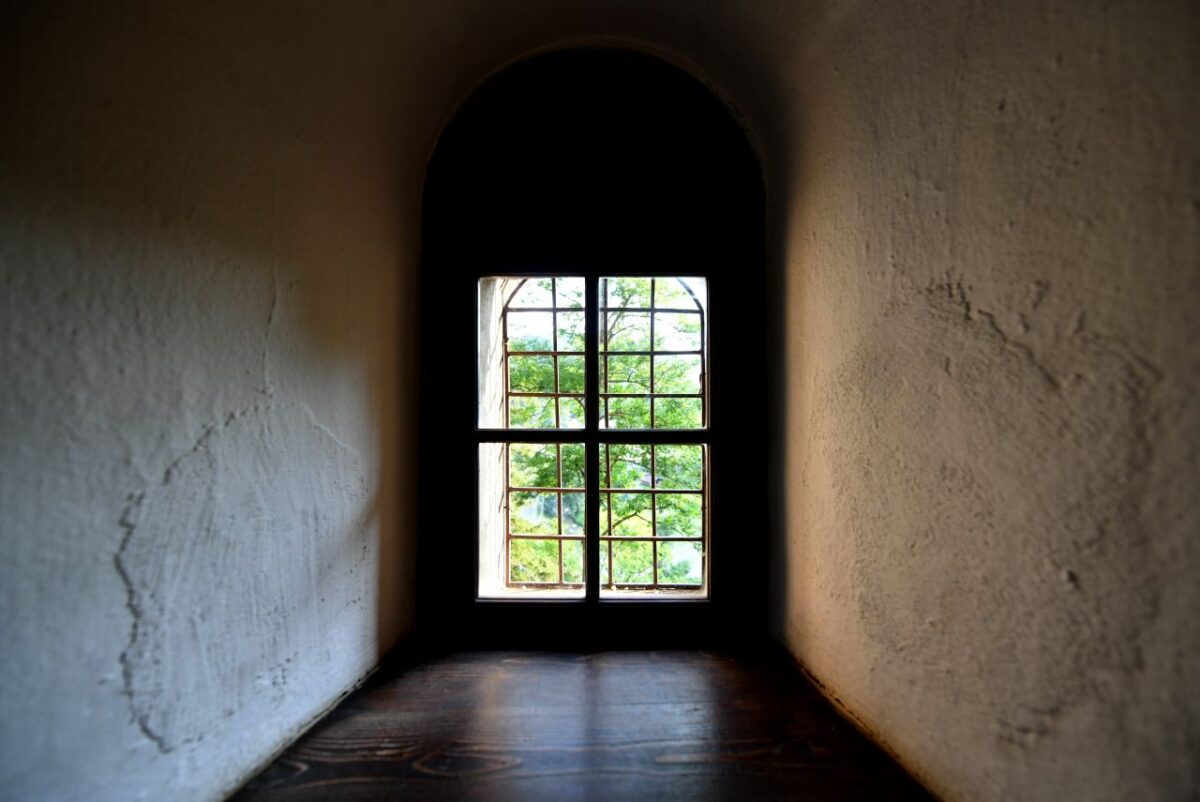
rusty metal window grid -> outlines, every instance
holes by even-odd
[[[552,398],[554,402],[554,427],[531,427],[550,431],[562,429],[562,398],[578,399],[582,408],[586,401],[586,384],[583,392],[561,392],[560,357],[577,357],[586,359],[586,350],[558,350],[558,315],[565,313],[577,313],[586,315],[586,307],[560,306],[558,302],[558,277],[550,277],[551,307],[511,307],[513,303],[531,279],[527,278],[521,280],[505,302],[502,310],[501,333],[503,345],[504,399],[504,429],[511,429],[511,410],[513,398]],[[532,314],[548,312],[551,316],[551,350],[512,351],[510,347],[509,328],[509,314]],[[513,391],[512,386],[511,358],[538,357],[551,357],[553,365],[553,392],[525,391]]]
[[[664,445],[685,445],[681,444],[613,444],[605,443],[601,445],[604,457],[600,494],[604,499],[603,509],[606,519],[603,523],[599,539],[602,550],[607,550],[606,575],[601,577],[601,587],[613,590],[695,590],[704,587],[708,569],[708,555],[707,540],[708,526],[707,481],[708,463],[707,446],[699,444],[702,451],[699,489],[658,488],[657,450]],[[699,495],[701,502],[700,516],[702,533],[697,536],[663,536],[658,534],[658,505],[654,497],[661,494],[684,495]],[[688,542],[700,544],[701,563],[700,580],[695,583],[672,583],[659,581],[659,544],[666,542]],[[611,450],[613,445],[638,445],[650,449],[650,488],[612,488],[612,471]],[[652,546],[652,581],[648,583],[613,582],[614,559],[613,544],[625,542],[650,542]],[[649,507],[651,515],[651,536],[614,535],[613,495],[649,494],[652,498]]]
[[[698,426],[686,428],[704,429],[708,424],[707,387],[707,322],[704,308],[690,286],[679,277],[662,278],[650,277],[650,303],[649,307],[609,306],[608,278],[601,278],[599,297],[605,299],[599,310],[601,324],[600,371],[602,389],[598,394],[602,403],[601,428],[635,431],[643,427],[612,426],[611,399],[648,399],[650,429],[657,429],[656,412],[658,399],[697,398],[700,403],[700,420]],[[656,387],[656,357],[695,356],[699,358],[699,390],[695,393],[657,392]],[[676,314],[697,315],[699,319],[699,348],[693,350],[661,349],[657,348],[656,331],[657,316],[661,314]],[[646,314],[649,322],[649,350],[611,350],[609,341],[610,331],[609,314]],[[615,358],[648,356],[649,385],[646,393],[618,393],[610,391],[611,359]],[[690,307],[661,307],[657,305],[658,284],[660,280],[677,282],[684,288],[694,304]]]
[[[506,585],[513,588],[552,589],[566,588],[577,589],[584,587],[585,581],[573,582],[564,581],[564,562],[563,541],[583,543],[584,552],[582,566],[586,576],[586,534],[572,535],[564,533],[563,520],[564,494],[586,496],[586,480],[583,487],[563,487],[563,459],[562,448],[564,443],[533,444],[534,445],[554,446],[556,453],[556,487],[515,486],[511,482],[512,449],[513,443],[504,443],[505,503],[504,507],[505,523],[505,569]],[[552,582],[518,581],[512,579],[511,553],[513,541],[523,541],[555,542],[557,549],[557,580]],[[556,535],[514,532],[512,528],[512,499],[513,493],[556,494]]]

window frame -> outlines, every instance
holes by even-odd
[[[481,498],[481,471],[477,468],[480,445],[524,443],[549,444],[583,443],[585,452],[584,596],[577,597],[480,597],[480,568],[481,530],[476,522],[474,544],[473,604],[481,608],[493,605],[527,605],[534,606],[711,605],[715,598],[713,559],[715,536],[712,525],[715,494],[712,479],[717,417],[712,402],[712,352],[708,338],[713,328],[713,306],[712,277],[708,272],[634,269],[618,270],[603,269],[582,271],[564,270],[502,270],[479,272],[474,278],[476,297],[474,325],[476,330],[472,414],[470,427],[476,463],[475,500]],[[585,361],[584,398],[585,416],[583,428],[491,428],[479,426],[477,407],[481,392],[482,373],[478,368],[479,283],[487,278],[537,279],[580,278],[584,279]],[[704,447],[703,478],[703,594],[667,596],[627,595],[601,595],[599,555],[602,544],[600,524],[600,445],[632,443],[639,445],[699,445]],[[705,280],[707,304],[701,311],[702,329],[702,369],[701,390],[704,427],[693,429],[613,429],[600,427],[600,359],[600,324],[602,312],[599,296],[602,279],[623,277],[650,278],[699,278]],[[504,420],[508,422],[508,355],[505,341],[504,371],[505,401]],[[505,563],[507,584],[509,523],[505,522]],[[523,286],[523,282],[504,303],[501,314],[506,318],[509,304]],[[505,485],[507,515],[508,456],[506,448]]]

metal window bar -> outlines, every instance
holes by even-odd
[[[648,359],[649,363],[650,417],[650,428],[655,428],[655,400],[654,396],[655,388],[655,357],[652,353]],[[656,349],[655,327],[656,315],[652,310],[649,316],[649,340],[651,353]],[[651,303],[651,311],[655,305],[655,298],[656,280],[652,278],[650,283]],[[654,451],[652,447],[651,454],[651,474],[653,483],[654,459]],[[657,584],[657,565],[655,561],[655,584]],[[654,505],[652,503],[652,518]]]
[[[558,398],[579,398],[581,399],[585,397],[585,393],[571,392],[535,391],[509,391],[509,397],[535,397]]]
[[[657,497],[654,493],[649,497],[651,516],[651,533],[655,540],[652,544],[652,566],[653,586],[657,587],[659,583],[658,565],[657,522]],[[657,446],[651,444],[650,451],[650,470],[651,486],[653,490],[657,483],[657,475],[656,456]],[[651,405],[652,427],[653,425],[653,400]],[[610,537],[614,534],[610,532]]]
[[[610,355],[616,357],[641,356],[647,356],[651,355],[660,356],[685,355],[702,356],[704,351],[698,349],[686,350],[673,349],[671,350],[663,349],[645,350],[647,349],[629,350],[625,350],[613,349],[606,352]],[[537,352],[514,352],[518,355],[537,355]],[[559,352],[566,356],[570,353],[563,352]]]
[[[600,309],[601,312],[617,312],[648,313],[653,312],[664,313],[687,314],[703,314],[703,310],[695,308],[661,307],[662,306],[640,307],[623,307],[605,306]],[[530,309],[524,309],[524,311],[534,311]]]
[[[610,419],[609,412],[609,379],[610,373],[609,356],[609,332],[607,312],[600,312],[599,319],[602,323],[601,327],[602,345],[601,350],[603,362],[603,388],[601,397],[603,402],[603,413],[601,417],[606,428]],[[599,296],[607,303],[608,293],[608,281],[605,277],[600,282]],[[611,552],[608,565],[611,574]]]
[[[554,392],[558,393],[560,389],[559,380],[558,334],[557,301],[557,278],[551,277],[551,298],[554,310],[551,315],[552,350],[556,353],[552,356],[553,364],[553,380]],[[557,581],[560,587],[563,583],[563,552],[562,543],[563,527],[562,518],[563,498],[560,493],[556,498],[556,521],[558,538],[557,545]],[[561,442],[556,447],[556,481],[558,486],[562,487],[562,457]],[[557,395],[554,399],[555,423],[555,429],[561,429],[561,400]]]
[[[611,492],[618,495],[639,494],[701,495],[705,491],[698,489],[654,488],[611,488]],[[557,488],[512,486],[508,489],[514,492],[553,493],[560,494],[585,494],[585,488]]]

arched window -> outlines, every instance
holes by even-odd
[[[706,392],[706,280],[702,277],[607,276],[596,278],[555,276],[538,278],[486,277],[479,282],[479,428],[499,428],[495,442],[480,446],[479,494],[478,591],[479,598],[567,598],[584,596],[589,549],[587,532],[598,531],[599,598],[703,598],[707,596]],[[504,430],[585,430],[583,442],[507,442]],[[598,283],[599,309],[592,317],[598,349],[588,349],[587,283]],[[645,442],[635,434],[649,430],[675,430],[674,442]],[[588,484],[597,484],[598,517],[589,521]],[[590,386],[585,377],[588,358],[597,362],[599,381]],[[595,470],[589,472],[585,454],[597,453]],[[588,425],[588,408],[598,410],[596,425]],[[628,432],[617,441],[600,431]]]
[[[423,206],[421,423],[418,624],[441,635],[486,642],[560,645],[574,634],[592,644],[603,633],[663,637],[748,630],[747,621],[764,623],[766,467],[762,188],[757,161],[727,107],[695,79],[657,59],[618,49],[548,53],[511,66],[485,81],[460,108],[440,139],[428,172]],[[470,300],[477,306],[474,321],[452,313]]]

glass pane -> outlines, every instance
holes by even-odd
[[[581,278],[557,278],[557,306],[583,309],[585,302],[585,280]]]
[[[550,356],[509,356],[509,389],[513,392],[539,392],[550,393],[554,392],[554,359]]]
[[[638,489],[651,487],[650,446],[646,445],[612,444],[603,444],[600,450],[600,474],[602,487],[620,489]]]
[[[703,573],[703,551],[700,543],[682,542],[664,542],[657,545],[659,565],[658,570],[658,580],[660,584],[701,586]]]
[[[561,444],[562,458],[562,487],[573,488],[585,488],[585,446],[579,442],[578,444]]]
[[[692,393],[698,395],[701,391],[701,357],[697,356],[654,356],[654,393]]]
[[[567,429],[582,429],[585,425],[585,410],[583,400],[578,398],[562,398],[560,402],[560,428]]]
[[[558,534],[557,506],[558,495],[554,493],[545,493],[514,491],[509,493],[510,505],[510,531],[514,534]]]
[[[601,280],[606,284],[606,306],[611,307],[651,308],[651,290],[649,278],[618,277]]]
[[[516,310],[510,310],[507,315],[507,338],[508,348],[510,352],[553,351],[554,314],[549,312],[524,312]]]
[[[616,584],[653,584],[653,548],[650,542],[630,542],[612,541],[613,564],[612,581]]]
[[[703,532],[702,505],[702,497],[697,494],[656,494],[656,509],[657,537],[701,537]]]
[[[607,400],[607,417],[605,421],[605,428],[616,429],[641,429],[650,428],[650,399],[646,397],[614,397]]]
[[[654,398],[654,428],[661,429],[691,429],[702,428],[703,408],[701,398]]]
[[[547,278],[540,279],[527,279],[513,297],[509,304],[510,308],[531,307],[547,308],[553,306],[551,290],[551,279]]]
[[[651,510],[652,494],[642,493],[638,494],[611,494],[608,501],[611,506],[611,535],[615,537],[652,537],[654,533]],[[601,521],[601,528],[605,535],[610,534],[607,521]]]
[[[584,356],[560,356],[558,360],[559,366],[559,392],[568,393],[583,393],[585,385],[585,367]]]
[[[509,427],[514,428],[555,428],[555,399],[546,397],[510,397],[509,402]]]
[[[661,278],[656,280],[655,291],[655,307],[660,308],[689,309],[700,309],[705,293],[705,280],[701,278],[692,278]]]
[[[650,317],[649,313],[625,312],[610,312],[605,315],[605,329],[601,334],[601,342],[607,344],[607,350],[615,352],[630,351],[646,351],[650,349]]]
[[[511,540],[510,561],[510,580],[516,582],[557,583],[559,564],[558,542],[554,540],[522,540]]]
[[[572,351],[583,352],[585,348],[585,318],[583,312],[561,312],[557,314],[558,344],[558,351]]]
[[[558,488],[558,469],[557,446],[553,444],[510,444],[509,449],[509,483],[515,487]]]
[[[701,316],[697,314],[667,313],[655,313],[655,350],[676,351],[701,351]]]
[[[563,506],[563,535],[583,535],[585,530],[585,495],[581,493],[562,493],[561,497]]]
[[[655,487],[661,488],[698,490],[702,489],[703,463],[703,445],[662,445],[655,448]]]
[[[600,582],[602,586],[611,584],[611,577],[609,571],[609,544],[606,542],[602,542],[600,548],[599,566]]]
[[[604,391],[611,393],[634,394],[647,394],[651,391],[650,382],[650,356],[617,356],[613,355],[606,358],[607,366],[607,383]]]
[[[562,542],[563,558],[563,582],[568,583],[581,583],[585,582],[584,569],[584,542],[566,540]]]

